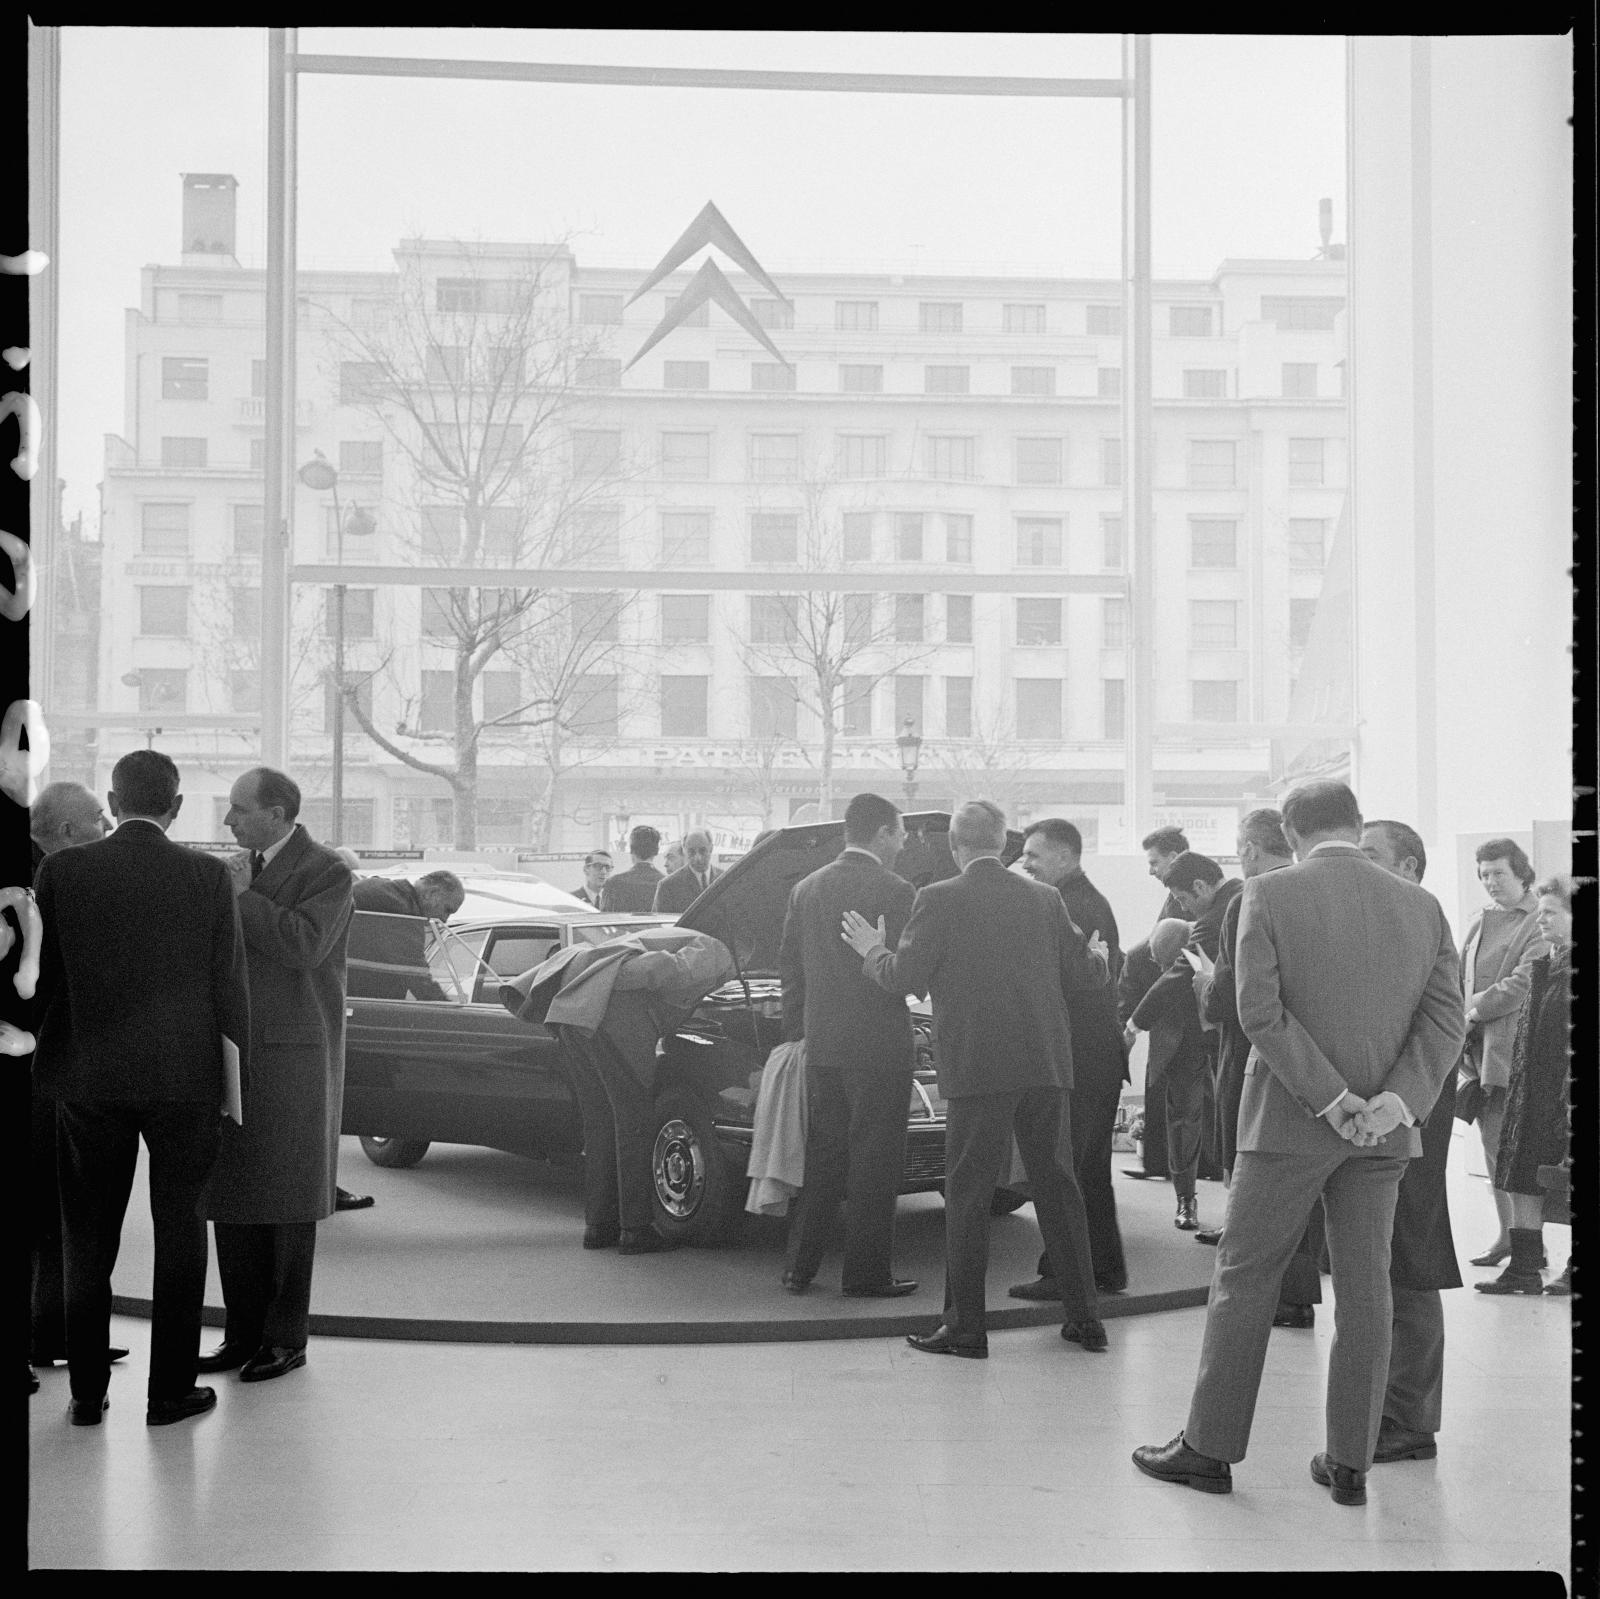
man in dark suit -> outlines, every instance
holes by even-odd
[[[665,877],[652,863],[660,848],[660,835],[657,829],[642,824],[632,829],[629,836],[629,846],[632,863],[628,870],[612,875],[606,882],[600,896],[600,908],[607,913],[650,912],[653,908],[655,893]]]
[[[945,1321],[933,1334],[908,1339],[920,1351],[986,1359],[985,1287],[991,1203],[1013,1136],[1023,1160],[1066,1316],[1062,1337],[1092,1351],[1106,1349],[1106,1335],[1097,1315],[1087,1225],[1077,1181],[1059,1150],[1072,1147],[1066,1093],[1074,1078],[1065,992],[1106,983],[1106,953],[1102,942],[1089,943],[1071,922],[1059,893],[1006,870],[999,857],[1007,839],[1004,812],[983,799],[962,805],[953,815],[948,838],[959,875],[920,889],[896,950],[887,948],[882,920],[877,928],[853,911],[844,914],[844,937],[863,958],[867,971],[889,994],[932,994],[939,1086],[947,1102],[946,1224],[947,1268]]]
[[[599,908],[603,889],[612,869],[612,859],[608,851],[596,850],[586,854],[583,864],[584,885],[575,892],[575,897]]]
[[[1070,1101],[1074,1170],[1083,1196],[1097,1292],[1116,1293],[1126,1289],[1127,1273],[1110,1174],[1113,1133],[1123,1084],[1129,1076],[1114,992],[1122,964],[1117,923],[1109,903],[1081,869],[1082,835],[1070,821],[1052,818],[1034,822],[1024,830],[1023,867],[1035,880],[1056,887],[1072,921],[1088,938],[1098,937],[1106,946],[1110,980],[1104,987],[1070,992],[1066,997],[1071,1033],[1073,1080]],[[1040,1256],[1037,1281],[1010,1289],[1011,1297],[1033,1300],[1059,1299],[1046,1252]]]
[[[170,843],[165,834],[181,807],[178,770],[166,755],[149,749],[129,753],[114,766],[109,804],[119,826],[109,838],[46,856],[36,887],[43,924],[39,989],[40,1022],[34,1068],[42,1090],[56,1099],[65,1265],[66,1339],[74,1425],[97,1425],[106,1405],[111,1278],[142,1135],[147,1148],[155,1260],[147,1423],[159,1426],[199,1414],[215,1405],[215,1392],[194,1384],[207,1261],[207,1240],[197,1201],[218,1150],[219,1115],[225,1098],[227,1041],[246,1051],[250,1017],[240,924],[226,867],[214,857]]]
[[[718,875],[711,864],[713,842],[710,833],[700,828],[689,832],[684,839],[685,865],[660,882],[656,889],[651,909],[658,913],[680,915]]]
[[[1141,841],[1141,847],[1145,853],[1148,873],[1165,887],[1166,873],[1180,856],[1190,851],[1189,841],[1181,829],[1174,827],[1163,827],[1155,830]],[[1157,920],[1184,917],[1184,913],[1175,895],[1168,889]]]
[[[790,1227],[783,1285],[792,1293],[802,1293],[814,1278],[842,1198],[848,1197],[842,1288],[847,1297],[897,1297],[915,1292],[917,1283],[892,1277],[892,1247],[895,1210],[904,1164],[907,1118],[915,1065],[912,1027],[904,999],[887,993],[864,973],[861,962],[839,936],[843,913],[853,909],[875,925],[881,917],[890,948],[898,942],[916,893],[892,868],[906,836],[898,809],[883,797],[864,792],[850,800],[844,819],[845,848],[838,858],[798,882],[790,894],[779,957],[786,1039],[805,1038],[808,1115],[803,1188]]]
[[[1447,1203],[1446,1175],[1454,1118],[1456,1075],[1451,1072],[1421,1129],[1422,1157],[1410,1160],[1400,1181],[1394,1219],[1390,1268],[1393,1313],[1390,1361],[1374,1463],[1434,1458],[1441,1417],[1445,1334],[1441,1290],[1463,1286]],[[1405,881],[1421,884],[1428,860],[1422,838],[1405,823],[1381,819],[1364,825],[1360,848],[1369,859]]]
[[[244,773],[233,786],[225,822],[244,850],[230,862],[244,935],[250,984],[253,1070],[243,1128],[225,1127],[221,1152],[204,1196],[204,1213],[214,1221],[226,1317],[224,1342],[199,1362],[202,1371],[241,1369],[241,1381],[264,1381],[305,1365],[317,1221],[332,1213],[342,1101],[346,950],[353,895],[351,871],[334,851],[314,842],[298,822],[300,790],[285,774],[263,766]]]
[[[1419,1132],[1460,1052],[1465,1029],[1454,938],[1437,901],[1372,864],[1360,851],[1361,820],[1355,796],[1343,783],[1318,782],[1290,791],[1283,803],[1283,827],[1297,866],[1255,878],[1244,889],[1237,948],[1238,1011],[1252,1048],[1242,1097],[1234,1178],[1211,1290],[1198,1376],[1186,1427],[1170,1444],[1136,1449],[1133,1462],[1148,1475],[1213,1492],[1231,1491],[1231,1467],[1246,1451],[1281,1274],[1319,1194],[1324,1205],[1339,1318],[1327,1379],[1327,1448],[1311,1461],[1311,1475],[1340,1505],[1363,1505],[1381,1419],[1391,1343],[1390,1243],[1398,1185],[1407,1161],[1423,1153]]]
[[[409,994],[414,998],[443,1001],[446,997],[431,975],[426,953],[427,923],[446,920],[464,904],[465,890],[460,878],[445,869],[426,874],[415,882],[374,877],[356,879],[353,891],[354,912],[347,948],[347,994],[357,996],[403,999]]]

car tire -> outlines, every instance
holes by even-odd
[[[394,1169],[413,1167],[420,1162],[430,1147],[430,1141],[360,1135],[360,1142],[365,1154],[376,1166]]]
[[[991,1217],[1002,1217],[1013,1213],[1031,1200],[1030,1196],[1012,1189],[1002,1186],[996,1188],[991,1199],[990,1210]]]
[[[651,1167],[656,1229],[667,1238],[682,1244],[714,1245],[726,1241],[733,1234],[746,1188],[743,1176],[733,1169],[719,1146],[710,1110],[701,1098],[688,1090],[673,1088],[657,1097]]]

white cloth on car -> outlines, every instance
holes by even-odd
[[[752,1180],[745,1208],[752,1214],[786,1216],[791,1201],[803,1185],[805,1140],[807,1128],[806,1055],[804,1040],[780,1043],[770,1052],[761,1076],[755,1109],[752,1146],[746,1173]]]

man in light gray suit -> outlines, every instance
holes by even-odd
[[[1423,1153],[1417,1126],[1427,1117],[1460,1052],[1464,1032],[1454,940],[1437,900],[1369,862],[1359,849],[1361,818],[1354,794],[1341,783],[1313,783],[1292,791],[1283,801],[1283,828],[1299,864],[1249,881],[1243,891],[1236,961],[1238,1014],[1252,1045],[1240,1107],[1237,1160],[1212,1286],[1198,1376],[1185,1429],[1170,1444],[1137,1448],[1133,1461],[1145,1474],[1212,1492],[1231,1491],[1231,1467],[1246,1451],[1281,1275],[1319,1195],[1325,1212],[1337,1309],[1326,1400],[1326,1449],[1311,1461],[1311,1474],[1341,1505],[1363,1504],[1380,1425],[1391,1338],[1390,1244],[1398,1184],[1409,1160]]]

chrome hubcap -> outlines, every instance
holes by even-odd
[[[683,1120],[675,1118],[661,1125],[656,1138],[652,1158],[655,1191],[659,1202],[669,1215],[682,1219],[690,1218],[699,1207],[705,1186],[705,1164],[694,1130]]]

